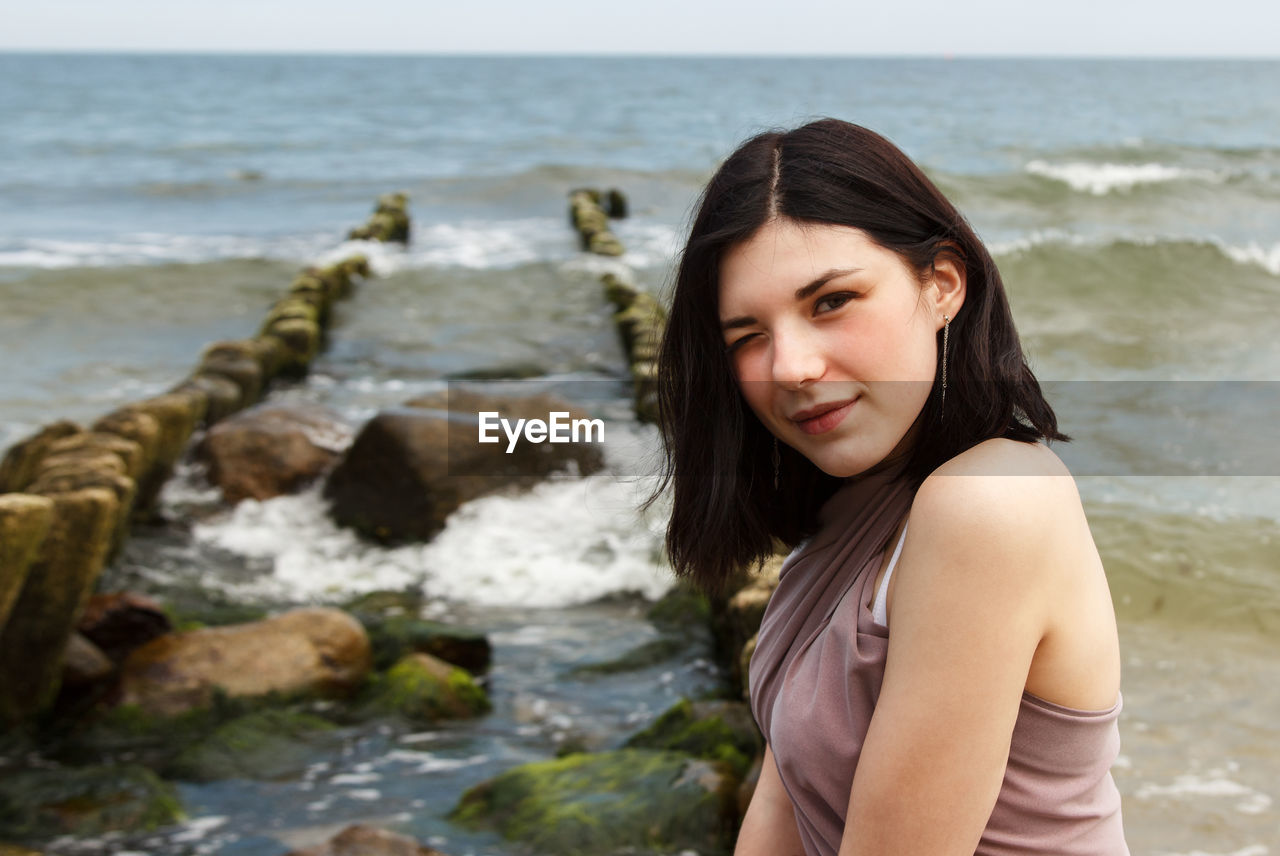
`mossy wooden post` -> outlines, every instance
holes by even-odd
[[[135,508],[140,512],[150,508],[183,452],[193,432],[205,417],[209,400],[206,395],[195,389],[187,389],[182,392],[165,394],[128,405],[99,420],[94,426],[94,430],[111,432],[128,437],[143,446],[149,465],[138,480]],[[154,433],[146,431],[145,439],[139,428],[149,421],[154,425]]]
[[[46,497],[24,494],[2,494],[0,498],[0,633],[2,633],[11,609],[19,594],[52,522],[54,502]]]
[[[103,566],[118,513],[118,499],[109,489],[97,487],[49,496],[53,504],[51,524],[0,636],[0,724],[9,723],[31,716],[51,702],[57,690],[66,642]]]
[[[601,204],[602,198],[599,190],[589,189],[577,189],[569,193],[570,222],[579,233],[583,249],[600,255],[619,256],[624,253],[624,247],[614,234],[608,228],[609,215]]]
[[[64,420],[45,426],[38,432],[14,444],[0,460],[0,493],[23,491],[34,477],[35,470],[47,452],[50,445],[59,440],[83,432],[82,428],[74,423]]]

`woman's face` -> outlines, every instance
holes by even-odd
[[[851,477],[908,450],[915,437],[907,435],[930,394],[937,363],[936,333],[944,326],[944,314],[954,318],[964,296],[964,273],[952,263],[940,260],[932,277],[923,284],[899,257],[854,228],[776,218],[726,255],[720,269],[719,302],[723,338],[745,401],[768,430],[831,476]]]

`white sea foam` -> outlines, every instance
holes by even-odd
[[[174,842],[189,842],[201,840],[210,832],[226,824],[230,818],[224,816],[207,816],[193,819],[186,822],[182,831],[173,835],[170,840]]]
[[[371,241],[348,241],[321,254],[321,264],[339,260],[355,252],[369,256],[372,271],[381,276],[409,269],[440,268],[507,269],[542,260],[557,260],[571,257],[577,250],[573,232],[562,219],[545,217],[513,220],[481,220],[415,225],[409,246]]]
[[[1193,773],[1178,775],[1172,783],[1163,785],[1148,782],[1139,787],[1135,794],[1137,799],[1150,799],[1156,797],[1221,797],[1240,798],[1233,808],[1244,814],[1262,814],[1272,806],[1272,800],[1269,795],[1242,783],[1226,778],[1224,770],[1211,770],[1203,777]]]
[[[1225,180],[1225,175],[1210,170],[1182,168],[1157,163],[1129,164],[1074,162],[1056,164],[1037,159],[1026,164],[1025,169],[1029,173],[1065,183],[1074,190],[1101,196],[1115,191],[1126,192],[1139,185],[1154,184],[1180,180],[1190,180],[1219,183]]]
[[[0,250],[0,267],[25,267],[51,269],[78,267],[105,267],[170,263],[195,263],[244,258],[296,261],[315,258],[332,245],[332,235],[327,233],[283,236],[195,235],[151,233],[131,233],[96,241],[80,241],[34,238],[22,239]]]
[[[319,488],[294,496],[242,501],[229,513],[194,526],[195,541],[269,563],[269,572],[252,582],[209,581],[234,596],[325,600],[356,593],[421,585],[431,597],[490,605],[552,607],[584,603],[612,593],[630,591],[657,598],[671,586],[672,577],[660,560],[660,524],[640,517],[636,508],[648,484],[617,474],[635,472],[634,459],[643,459],[654,440],[643,428],[637,442],[606,448],[611,472],[583,478],[556,478],[540,483],[527,492],[486,496],[465,504],[448,518],[445,529],[428,543],[387,549],[361,541],[352,531],[338,528],[326,515]]]
[[[1255,264],[1280,277],[1280,243],[1274,244],[1269,248],[1264,247],[1256,243],[1251,243],[1243,247],[1226,245],[1222,247],[1225,253],[1234,260],[1242,264]]]

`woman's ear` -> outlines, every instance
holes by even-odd
[[[930,284],[934,286],[932,296],[940,330],[944,315],[954,320],[965,300],[967,280],[966,269],[955,254],[943,250],[934,260]]]

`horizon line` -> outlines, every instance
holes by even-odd
[[[639,51],[633,52],[479,51],[448,51],[418,50],[250,48],[42,47],[0,46],[0,55],[160,56],[285,57],[516,59],[706,59],[827,60],[931,60],[954,61],[977,60],[1015,60],[1182,61],[1280,62],[1280,54],[1202,54],[1038,53],[925,52],[901,53],[813,53],[685,52]]]

